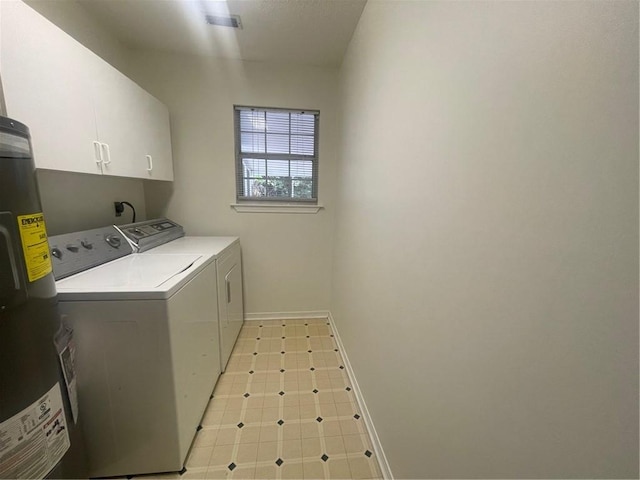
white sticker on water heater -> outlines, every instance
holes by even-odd
[[[62,458],[70,446],[68,430],[62,399],[60,386],[57,382],[47,393],[29,406],[10,418],[0,423],[0,478],[19,478],[42,479],[51,471]]]

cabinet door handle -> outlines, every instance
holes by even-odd
[[[102,149],[105,153],[106,151],[106,160],[102,160],[103,165],[107,165],[111,163],[110,152],[109,145],[105,143],[101,143]]]
[[[101,146],[100,142],[96,141],[93,141],[94,148],[94,152],[95,162],[100,165],[103,161],[102,155]]]
[[[226,286],[227,302],[228,304],[231,303],[231,292],[230,283],[228,279],[225,279]]]
[[[150,172],[153,170],[153,160],[151,155],[146,155],[147,160],[148,164],[148,166],[147,171]]]

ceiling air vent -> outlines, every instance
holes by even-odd
[[[229,27],[242,29],[242,25],[241,20],[239,15],[220,16],[212,15],[205,15],[206,22],[211,25]]]

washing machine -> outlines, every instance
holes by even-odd
[[[218,296],[210,293],[219,284],[214,255],[184,252],[137,255],[122,233],[112,226],[98,229],[50,237],[50,246],[63,321],[73,332],[76,349],[78,395],[89,459],[90,477],[102,477],[176,471],[181,471],[220,372]]]

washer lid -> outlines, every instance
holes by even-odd
[[[144,255],[167,254],[196,254],[209,255],[216,258],[231,245],[239,241],[238,237],[193,236],[185,236],[154,248],[142,254]]]
[[[60,300],[139,299],[168,298],[183,285],[204,266],[201,255],[190,254],[168,255],[138,255],[134,254],[80,273],[56,282],[56,286]]]

